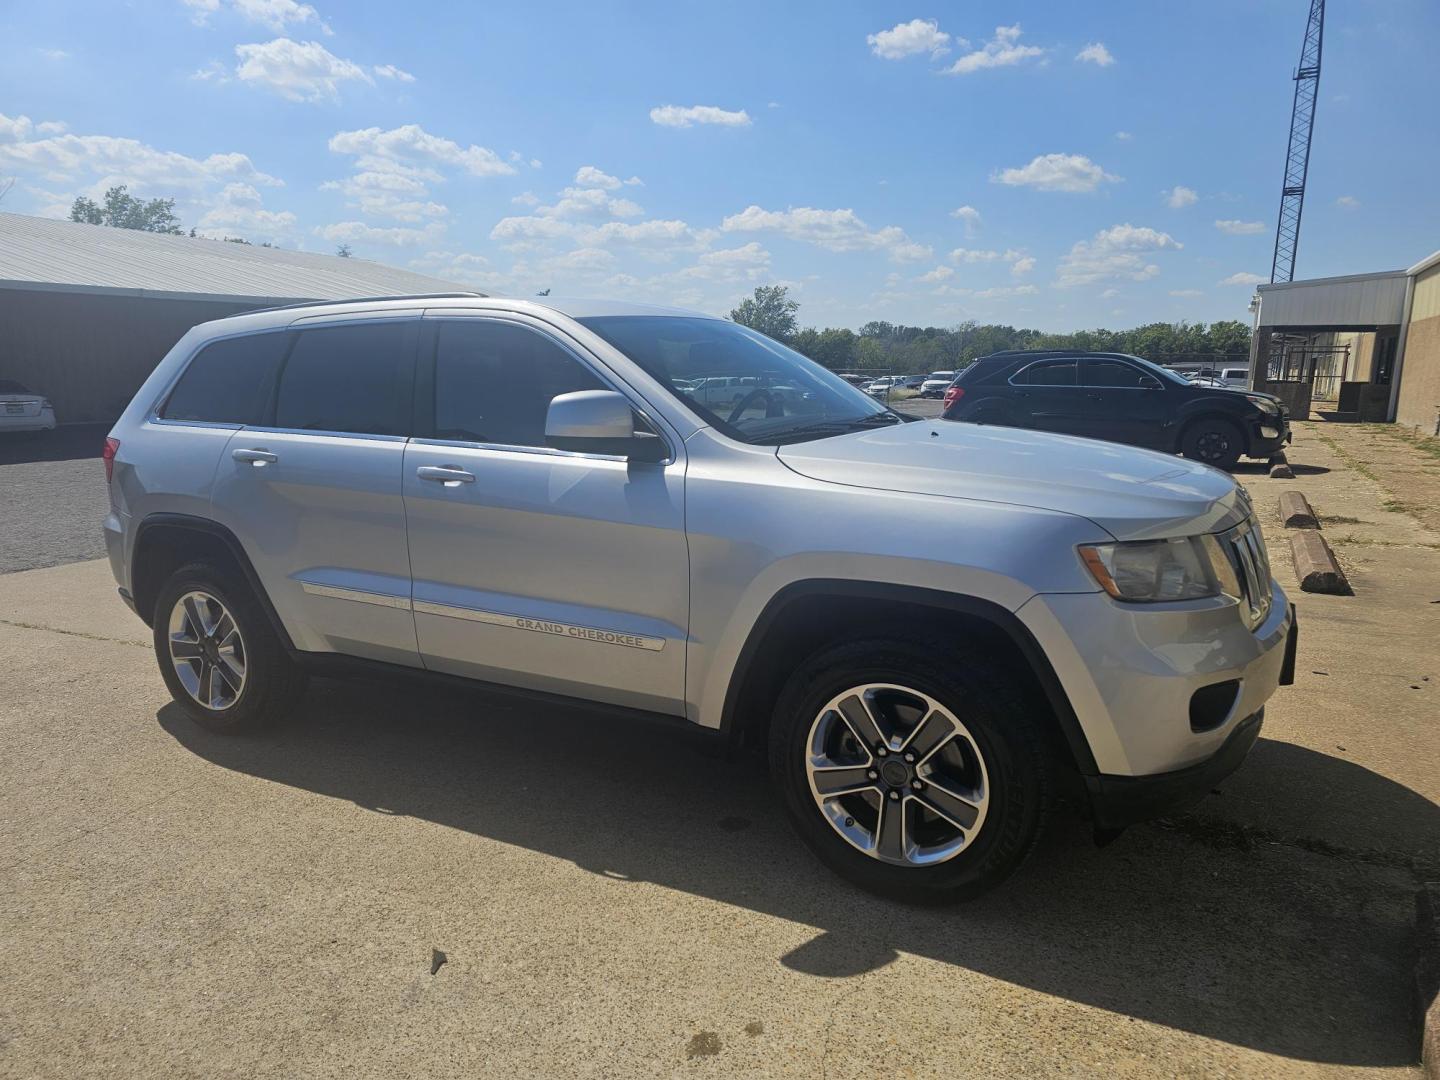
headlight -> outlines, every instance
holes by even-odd
[[[1155,541],[1129,542],[1082,546],[1078,549],[1085,564],[1102,588],[1115,599],[1130,602],[1160,602],[1214,597],[1222,594],[1239,596],[1239,583],[1233,568],[1214,537],[1207,535]]]
[[[1261,396],[1246,394],[1247,399],[1264,413],[1272,415],[1279,415],[1280,410],[1278,405],[1269,399]]]

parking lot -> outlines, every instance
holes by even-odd
[[[966,907],[926,911],[878,901],[832,878],[788,832],[759,765],[707,756],[681,736],[468,693],[315,681],[294,724],[265,738],[225,739],[200,731],[168,704],[144,627],[118,600],[97,539],[105,494],[97,447],[55,443],[52,459],[0,464],[0,580],[0,716],[8,750],[0,767],[0,922],[7,967],[0,989],[0,1075],[468,1076],[1418,1075],[1416,889],[1440,878],[1440,741],[1436,737],[1440,592],[1440,459],[1383,428],[1300,423],[1291,455],[1298,478],[1273,481],[1259,464],[1241,468],[1265,528],[1277,577],[1298,603],[1302,630],[1297,684],[1276,695],[1252,759],[1194,810],[1096,848],[1078,822],[1059,822],[1030,864],[1000,890]],[[1298,593],[1274,502],[1288,488],[1307,493],[1357,593],[1352,598]]]

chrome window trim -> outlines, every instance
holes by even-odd
[[[666,431],[667,425],[658,420],[650,406],[637,403],[637,395],[608,369],[581,352],[579,345],[558,338],[548,325],[508,316],[524,314],[500,309],[477,309],[474,314],[445,311],[426,311],[423,322],[468,321],[497,322],[526,329],[552,343],[593,375],[605,388],[626,398],[633,411],[643,416],[656,435],[664,441],[668,454],[663,460],[651,463],[664,467],[674,464],[678,459],[675,442]],[[418,445],[443,446],[481,450],[539,454],[581,459],[627,462],[626,456],[560,450],[552,447],[493,443],[470,440],[454,440],[412,437],[410,441]],[[417,358],[418,365],[424,358]]]
[[[339,438],[398,443],[410,442],[410,436],[311,429],[300,429],[272,426],[243,425],[239,430],[256,433]]]
[[[1066,384],[1036,384],[1016,383],[1015,378],[1034,367],[1047,363],[1066,363],[1067,357],[1051,357],[1040,360],[1036,360],[1017,370],[1006,380],[1008,384],[1017,387],[1038,386],[1050,389],[1091,389],[1140,391],[1150,389],[1142,386],[1131,387],[1084,383]],[[1127,362],[1111,357],[1076,357],[1071,359],[1076,365],[1077,380],[1082,367],[1087,360],[1104,360],[1128,367],[1139,375],[1157,378],[1145,370]],[[1160,389],[1164,389],[1163,380],[1155,379],[1161,383]]]
[[[297,579],[306,594],[361,603],[402,610],[411,610],[412,603],[410,597],[320,583]]]

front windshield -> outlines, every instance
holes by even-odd
[[[1130,358],[1142,365],[1157,377],[1179,385],[1188,387],[1192,385],[1189,379],[1174,370],[1154,363],[1141,357],[1131,356]]]
[[[671,316],[605,316],[578,320],[651,374],[702,419],[732,437],[753,444],[774,445],[836,435],[890,423],[902,423],[902,418],[841,378],[798,353],[746,327],[725,320]]]

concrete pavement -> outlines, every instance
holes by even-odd
[[[118,601],[103,561],[0,576],[0,931],[6,966],[0,985],[0,1076],[972,1076],[1412,1075],[1418,1047],[1409,1009],[1415,882],[1434,855],[1440,776],[1432,699],[1433,631],[1418,601],[1440,596],[1440,550],[1373,546],[1374,562],[1349,568],[1357,597],[1302,597],[1301,683],[1277,696],[1253,759],[1214,796],[1168,826],[1137,827],[1098,851],[1078,826],[1061,824],[1017,879],[978,903],[943,911],[903,909],[856,892],[821,870],[789,834],[757,768],[706,758],[664,732],[464,693],[315,682],[294,724],[263,739],[221,739],[193,727],[169,704],[142,626]],[[1381,520],[1384,489],[1367,490],[1304,433],[1291,459],[1323,469],[1298,480],[1320,513]],[[1263,514],[1284,482],[1247,476]],[[1283,545],[1272,531],[1270,546],[1284,581]],[[432,976],[432,949],[449,957]]]

